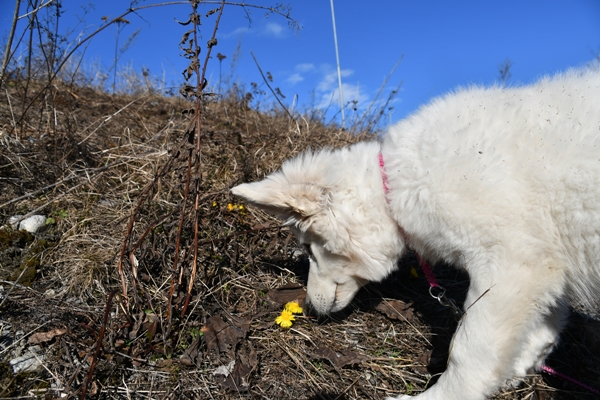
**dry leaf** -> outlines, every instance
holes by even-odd
[[[350,350],[345,350],[341,352],[335,351],[325,346],[319,346],[313,354],[315,358],[326,359],[333,365],[336,370],[340,369],[347,365],[358,364],[365,360],[365,356],[357,353]]]
[[[199,349],[199,345],[201,340],[203,336],[202,337],[198,337],[192,341],[192,342],[185,351],[180,358],[180,362],[184,365],[189,366],[199,365],[202,358],[202,354]]]
[[[247,355],[244,351],[240,351],[231,372],[228,376],[217,378],[223,387],[237,392],[243,392],[249,390],[250,384],[250,380],[249,378],[251,374],[255,369],[258,364],[258,358],[255,350],[252,347]]]
[[[414,312],[412,306],[400,300],[383,300],[374,308],[378,311],[382,313],[392,320],[397,320],[412,321],[414,318]]]
[[[54,337],[63,335],[69,331],[63,328],[56,328],[46,332],[39,332],[32,335],[30,337],[28,340],[28,344],[36,344],[43,343],[51,341]]]
[[[88,391],[88,395],[90,396],[94,396],[97,394],[98,394],[99,389],[98,385],[96,381],[93,381],[91,385],[89,390]]]
[[[303,285],[292,283],[271,290],[268,292],[266,298],[270,301],[278,305],[283,305],[291,301],[297,300],[302,306],[306,297],[306,291]]]
[[[202,331],[209,351],[220,352],[225,352],[235,348],[238,343],[245,337],[249,328],[250,322],[242,319],[237,319],[233,321],[237,325],[229,325],[222,320],[220,316],[212,316],[207,321],[205,325],[201,330]]]

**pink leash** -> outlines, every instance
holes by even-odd
[[[428,262],[415,252],[417,258],[421,268],[430,286],[429,292],[432,297],[438,300],[441,305],[450,308],[454,317],[458,322],[464,313],[456,305],[454,300],[446,297],[446,289],[439,284]],[[541,370],[546,374],[560,378],[599,396],[600,396],[600,391],[591,386],[577,380],[559,372],[548,366],[542,365]],[[380,152],[378,156],[384,191],[386,195],[386,199],[389,203],[387,196],[389,192],[388,178],[385,170],[385,166],[382,154]],[[402,236],[408,247],[408,238],[401,228]],[[435,294],[434,290],[440,290]]]
[[[543,365],[541,368],[542,371],[549,375],[557,377],[576,385],[590,392],[600,396],[600,391],[595,388],[577,380],[559,372],[550,367]]]
[[[462,317],[463,313],[453,300],[446,297],[446,289],[438,283],[428,262],[417,253],[415,251],[419,264],[427,279],[430,286],[429,291],[430,294],[433,298],[437,299],[440,304],[445,307],[449,307],[454,317],[458,321]],[[385,196],[389,204],[389,200],[387,197],[389,190],[388,178],[385,169],[385,165],[382,154],[378,154],[380,169]],[[408,238],[402,228],[400,228],[404,240],[408,247]]]

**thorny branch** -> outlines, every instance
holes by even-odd
[[[192,271],[188,284],[188,288],[186,298],[180,315],[185,315],[191,296],[194,281],[196,276],[198,256],[198,237],[199,233],[198,220],[198,216],[200,189],[200,184],[201,174],[197,174],[195,181],[195,200],[193,217],[194,219],[194,231]],[[204,88],[206,79],[205,76],[209,59],[213,48],[217,43],[216,35],[221,17],[224,9],[225,1],[222,1],[214,27],[212,36],[207,45],[208,49],[202,70],[201,77],[198,70],[196,70],[197,80],[197,88]],[[201,112],[200,108],[201,102],[201,98],[197,98],[196,101],[196,154],[197,170],[201,165]],[[195,26],[195,31],[194,35],[196,40],[196,44],[198,43],[197,36],[197,26]]]
[[[109,313],[112,304],[112,300],[117,291],[112,291],[108,296],[103,318],[102,326],[97,339],[95,351],[91,363],[90,368],[87,375],[81,394],[80,399],[85,399],[85,398],[89,384],[91,381],[97,360],[100,354],[100,351],[102,347],[102,343],[106,329]]]
[[[196,74],[195,85],[184,84],[180,91],[182,95],[195,103],[193,113],[195,117],[177,151],[173,152],[169,160],[157,175],[151,185],[141,194],[140,199],[131,216],[119,257],[118,265],[125,306],[131,311],[128,296],[128,279],[125,274],[124,265],[125,260],[129,259],[131,271],[131,282],[136,305],[141,302],[138,292],[143,290],[138,283],[137,260],[134,254],[153,229],[167,217],[159,218],[147,226],[138,240],[134,242],[132,237],[135,225],[144,204],[150,201],[159,180],[164,179],[166,174],[174,168],[174,159],[185,155],[185,165],[184,169],[182,198],[180,203],[172,262],[170,272],[169,293],[167,299],[165,336],[169,335],[173,325],[173,315],[180,317],[185,314],[191,299],[198,269],[199,256],[198,247],[214,242],[215,238],[209,241],[200,241],[199,212],[202,203],[201,188],[202,179],[201,142],[203,106],[206,97],[211,94],[203,92],[207,86],[206,74],[213,47],[218,44],[217,35],[218,29],[225,5],[258,8],[283,16],[296,26],[296,21],[278,7],[267,7],[223,1],[217,2],[193,0],[185,3],[191,5],[192,11],[187,21],[178,23],[184,26],[191,25],[191,29],[183,34],[180,45],[184,57],[189,60],[189,65],[182,73],[187,82]],[[202,65],[199,59],[201,51],[198,32],[200,28],[200,15],[197,8],[202,4],[218,4],[218,7],[207,12],[205,17],[216,16],[211,37],[206,44],[206,53]],[[184,242],[182,236],[190,221],[193,237],[188,249],[183,250]],[[175,308],[175,298],[184,284],[184,278],[187,284],[185,299]],[[186,272],[183,261],[186,254],[191,254],[190,271]],[[155,5],[135,7],[117,18],[122,18],[132,12]],[[161,5],[182,4],[182,2],[161,3]],[[189,205],[192,194],[195,202]]]

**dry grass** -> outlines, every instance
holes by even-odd
[[[4,227],[0,234],[0,302],[0,397],[79,397],[92,361],[109,293],[122,288],[117,265],[130,216],[144,192],[158,175],[162,177],[137,216],[128,251],[150,226],[135,254],[135,261],[125,267],[130,305],[118,294],[108,306],[108,323],[87,396],[101,398],[148,398],[375,399],[407,392],[418,393],[443,370],[455,320],[428,295],[425,279],[412,277],[411,268],[417,264],[411,256],[402,260],[399,271],[383,283],[364,288],[346,312],[324,320],[301,316],[289,331],[273,324],[284,302],[302,296],[308,265],[288,231],[268,216],[254,209],[240,209],[228,191],[236,183],[258,179],[277,168],[283,160],[309,147],[341,146],[370,137],[355,135],[302,118],[298,126],[281,113],[264,114],[247,108],[243,100],[233,97],[204,104],[199,219],[198,269],[187,314],[167,316],[178,220],[181,209],[186,158],[174,155],[185,150],[190,117],[181,111],[191,108],[185,101],[156,95],[112,96],[86,88],[56,87],[54,101],[36,101],[34,113],[19,127],[12,110],[19,102],[19,82],[10,85],[0,105],[0,220],[35,210],[55,218],[43,233],[24,238]],[[549,365],[600,388],[600,324],[576,314]],[[562,381],[536,375],[501,393],[493,399],[592,399],[583,390]],[[191,222],[184,223],[180,257],[185,267],[181,285],[174,286],[174,310],[180,310],[185,296],[193,247]],[[33,349],[42,366],[34,372],[13,373],[7,362]],[[442,267],[439,279],[459,301],[467,288],[466,278]],[[229,378],[213,372],[235,361]],[[137,261],[135,287],[132,273]],[[27,265],[18,284],[13,283]],[[47,333],[41,340],[34,334]]]

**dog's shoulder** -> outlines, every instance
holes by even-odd
[[[440,232],[461,229],[480,236],[490,229],[478,230],[480,226],[490,226],[490,221],[504,220],[502,224],[513,227],[525,223],[521,215],[527,215],[534,222],[547,217],[551,209],[571,209],[576,198],[600,199],[600,162],[597,155],[600,145],[600,73],[572,71],[552,78],[544,78],[532,85],[506,88],[473,86],[457,90],[432,102],[391,128],[384,139],[382,152],[386,161],[392,206],[396,211],[396,217],[401,223],[428,238],[436,237]]]

